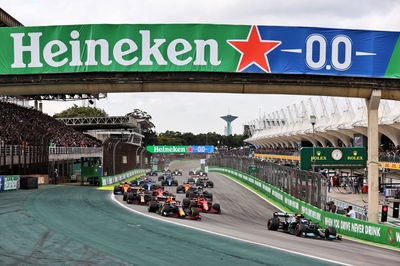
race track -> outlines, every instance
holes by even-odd
[[[266,219],[272,217],[273,212],[278,210],[256,194],[255,194],[228,178],[216,173],[209,173],[209,177],[214,183],[215,187],[207,190],[214,194],[214,202],[221,203],[222,215],[212,214],[203,214],[201,221],[182,220],[171,218],[162,218],[183,224],[222,234],[271,246],[347,264],[360,265],[395,265],[399,263],[400,252],[360,243],[344,239],[341,241],[328,241],[320,239],[300,238],[292,235],[279,232],[270,231],[266,229]],[[171,170],[178,169],[182,170],[183,176],[177,178],[180,184],[188,178],[188,171],[199,167],[198,161],[184,161],[175,163],[171,166]],[[133,205],[129,205],[123,202],[124,205],[137,211],[159,218],[160,215],[149,213],[145,207]],[[116,196],[117,201],[122,202],[122,197]],[[170,191],[175,192],[176,187],[171,187]],[[177,199],[181,199],[185,196],[180,194]]]
[[[0,265],[188,265],[333,265],[329,261],[325,261],[211,234],[165,222],[170,221],[272,246],[347,264],[366,265],[397,265],[400,252],[347,241],[327,241],[301,238],[278,232],[268,231],[265,227],[265,221],[275,209],[259,197],[227,178],[217,174],[209,174],[216,186],[213,190],[215,201],[221,203],[223,213],[219,215],[213,214],[204,214],[201,221],[182,220],[162,217],[155,214],[156,220],[127,210],[127,206],[148,215],[146,207],[137,206],[121,203],[124,207],[112,200],[112,194],[108,191],[101,191],[91,187],[69,186],[46,186],[35,190],[0,193]],[[196,162],[183,162],[173,166],[186,171],[198,167]]]

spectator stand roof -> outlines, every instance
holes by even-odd
[[[7,13],[7,12],[0,8],[0,27],[20,27],[25,26],[21,23],[16,19]]]

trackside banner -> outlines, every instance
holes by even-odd
[[[78,25],[31,27],[0,28],[0,74],[63,73],[109,71],[133,71],[137,72],[158,71],[192,71],[306,74],[313,74],[400,78],[400,49],[399,32],[370,31],[320,28],[249,25],[172,24],[108,25]]]
[[[147,170],[145,169],[133,169],[135,170],[128,171],[117,175],[109,176],[105,176],[101,177],[100,187],[101,186],[105,186],[113,184],[138,174],[146,173]]]
[[[19,189],[20,187],[20,176],[0,176],[0,192],[4,191],[15,190]]]
[[[376,224],[356,219],[349,218],[342,215],[326,212],[311,205],[301,201],[271,185],[260,180],[254,177],[234,169],[213,166],[209,166],[210,171],[214,171],[224,173],[232,176],[248,184],[293,212],[302,213],[308,218],[318,223],[322,226],[329,227],[334,227],[337,229],[338,233],[356,238],[400,248],[400,227],[392,227],[385,225]]]

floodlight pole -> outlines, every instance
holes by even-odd
[[[314,115],[310,115],[310,120],[312,127],[312,134],[314,143],[313,141],[312,145],[313,143],[312,161],[311,159],[312,167],[313,172],[315,172],[315,143],[314,145],[315,141],[314,130],[316,122],[316,116]]]

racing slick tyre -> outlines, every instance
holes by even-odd
[[[221,212],[220,204],[216,203],[214,204],[213,204],[212,208],[217,211],[218,214],[222,213]]]
[[[170,206],[166,204],[161,207],[161,211],[160,212],[161,216],[167,216],[170,211]]]
[[[186,198],[184,198],[182,202],[182,206],[185,207],[189,207],[191,202],[190,199]]]
[[[186,197],[190,199],[192,199],[196,197],[196,194],[190,191],[186,193]]]
[[[196,207],[197,209],[196,205],[197,207],[197,203],[195,201],[191,201],[189,205],[190,208],[192,208]]]
[[[161,186],[166,186],[168,184],[164,181],[161,181]]]
[[[209,182],[209,187],[212,188],[214,188],[214,185],[212,181]]]
[[[173,186],[178,186],[178,181],[176,180],[175,179],[172,183]]]
[[[192,178],[188,178],[188,182],[193,183],[195,183],[195,180]]]
[[[158,203],[155,201],[150,201],[149,204],[148,208],[148,212],[152,212],[156,213],[156,212],[158,208]]]
[[[178,193],[182,191],[184,191],[182,184],[181,186],[180,184],[177,188],[176,192]]]
[[[274,218],[270,218],[267,223],[267,226],[269,230],[277,231],[279,227],[280,222],[279,218],[275,217]]]
[[[211,200],[212,202],[213,198],[213,194],[208,192],[207,193],[203,193],[205,197],[206,198]]]
[[[131,202],[132,203],[135,199],[135,197],[133,193],[127,193],[126,199],[127,203]],[[125,198],[125,193],[124,196]]]
[[[158,179],[158,181],[162,181],[164,178],[164,176],[159,176]]]
[[[295,226],[295,230],[294,232],[296,236],[301,237],[306,230],[306,226],[303,224],[297,224],[296,228]]]
[[[336,239],[336,228],[333,227],[329,227],[325,229],[325,237],[326,239],[330,239],[330,236],[334,236]]]
[[[123,201],[127,201],[128,192],[124,192],[123,197]]]
[[[199,215],[199,211],[197,207],[194,207],[190,209],[190,214],[193,218],[194,217]]]
[[[151,199],[151,195],[146,194],[144,197],[145,201],[145,203],[148,203]]]
[[[119,187],[118,186],[114,186],[114,190],[113,193],[116,194],[119,192]]]

